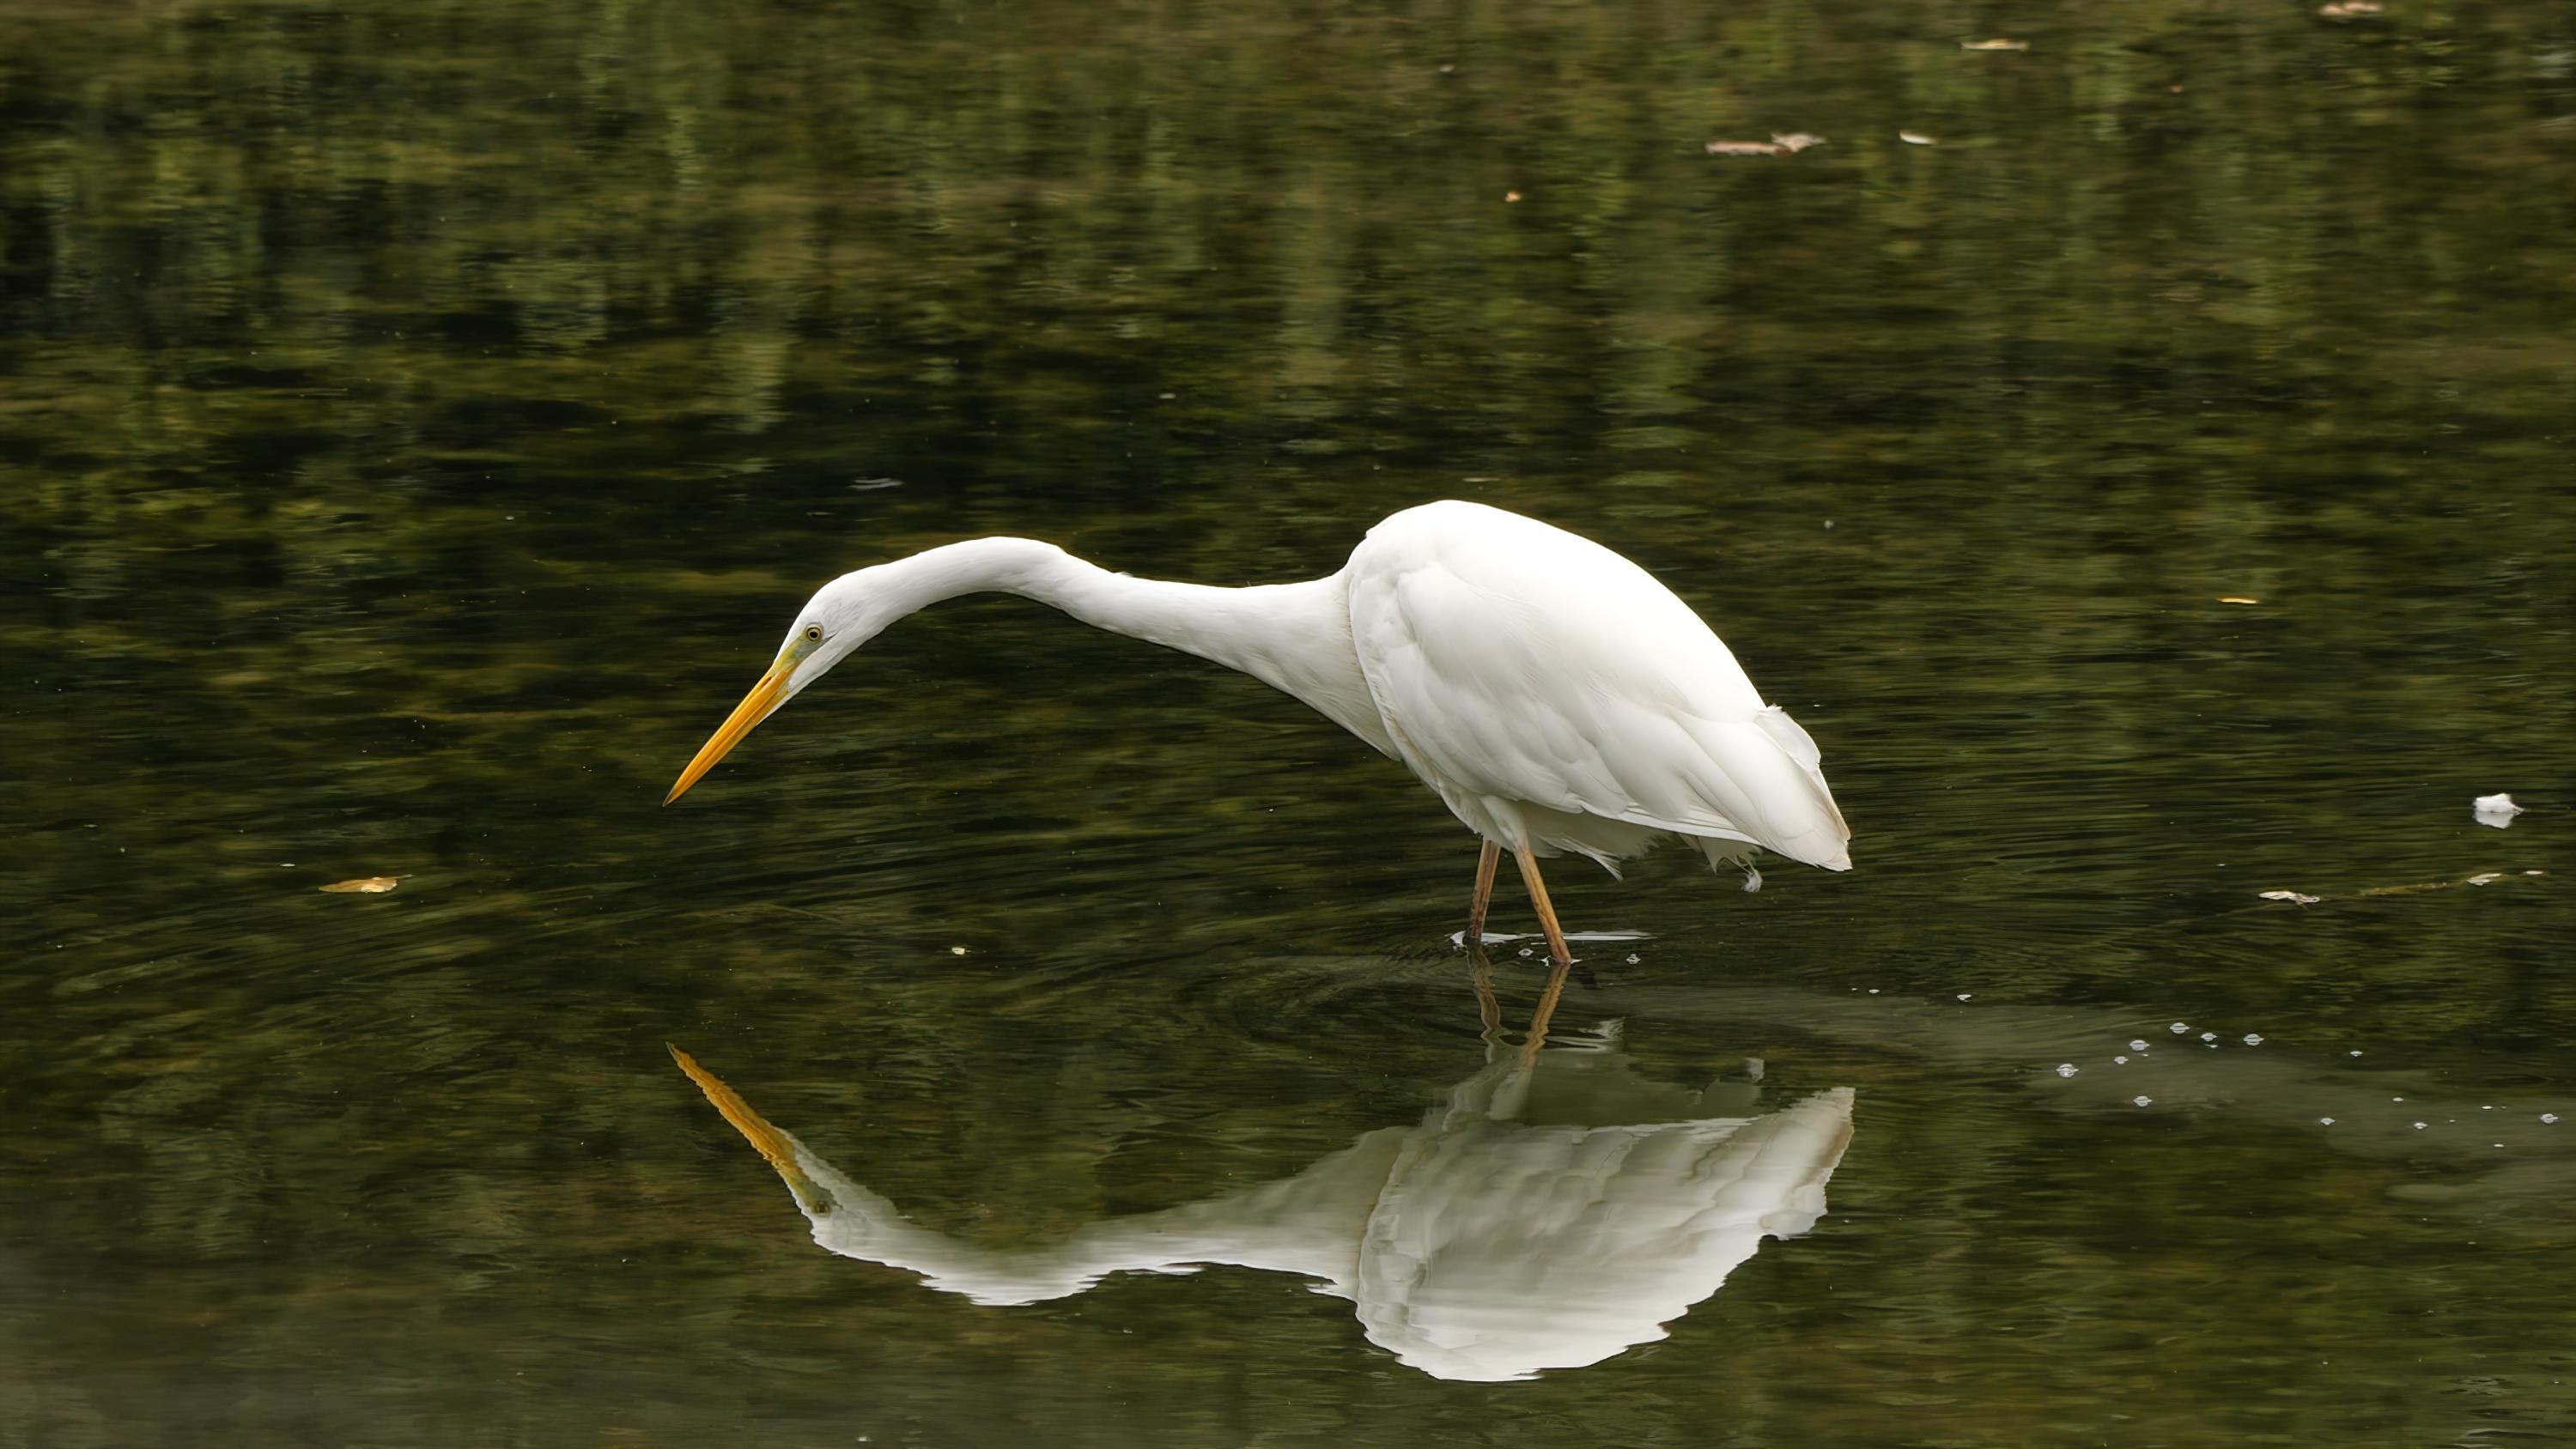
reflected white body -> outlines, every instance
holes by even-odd
[[[1477,834],[1515,851],[1582,853],[1612,868],[1667,834],[1685,837],[1717,861],[1746,861],[1756,845],[1825,869],[1847,870],[1849,832],[1822,774],[1816,744],[1778,705],[1767,705],[1723,642],[1673,593],[1620,554],[1555,527],[1484,505],[1451,501],[1402,510],[1374,527],[1338,573],[1304,583],[1226,588],[1128,578],[1034,540],[986,537],[850,573],[820,589],[791,628],[771,676],[675,789],[674,797],[743,732],[896,619],[941,600],[976,591],[1010,592],[1046,603],[1094,626],[1182,650],[1248,673],[1301,700],[1412,769]]]
[[[1496,1064],[1456,1087],[1414,1127],[1380,1129],[1290,1178],[1201,1203],[1089,1225],[1049,1247],[989,1250],[912,1223],[895,1207],[753,1113],[738,1097],[683,1057],[683,1066],[789,1184],[818,1244],[833,1253],[921,1273],[927,1286],[992,1305],[1020,1305],[1078,1294],[1115,1272],[1187,1273],[1210,1264],[1301,1274],[1320,1292],[1351,1300],[1367,1338],[1414,1368],[1443,1379],[1498,1381],[1595,1363],[1667,1333],[1666,1325],[1715,1292],[1765,1238],[1803,1234],[1825,1211],[1824,1189],[1850,1140],[1853,1092],[1835,1088],[1763,1117],[1696,1115],[1750,1106],[1750,1087],[1717,1086],[1696,1094],[1637,1078],[1603,1038],[1591,1050],[1553,1051]]]

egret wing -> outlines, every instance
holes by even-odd
[[[1452,503],[1407,510],[1371,531],[1347,573],[1354,644],[1375,700],[1408,763],[1449,799],[1529,804],[1666,831],[1750,842],[1828,869],[1847,867],[1848,831],[1823,779],[1814,742],[1782,709],[1767,705],[1725,645],[1677,596],[1617,553],[1548,525],[1477,505]]]

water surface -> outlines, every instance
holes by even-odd
[[[0,794],[13,825],[0,896],[0,1440],[28,1446],[650,1441],[953,1444],[2542,1442],[2576,1436],[2569,1248],[2576,1119],[2570,456],[2576,360],[2576,11],[2540,4],[2404,5],[2362,21],[2162,3],[1989,12],[1921,5],[1366,7],[268,3],[0,5]],[[1001,599],[959,601],[899,626],[769,724],[679,806],[657,801],[821,578],[910,548],[1002,530],[1053,538],[1114,569],[1224,583],[1317,575],[1393,507],[1453,495],[1525,510],[1604,540],[1665,576],[1816,736],[1856,837],[1849,876],[1775,865],[1755,896],[1674,856],[1553,878],[1570,924],[1639,938],[1591,943],[1544,1071],[1614,1041],[1618,1098],[1410,1139],[1496,1079],[1459,926],[1474,844],[1403,772],[1261,685]],[[819,1246],[803,1200],[673,1064],[670,1042],[919,1230],[1001,1256],[1243,1195],[1374,1143],[1465,1142],[1468,1165],[1580,1117],[1742,1122],[1844,1100],[1851,1128],[1806,1232],[1762,1242],[1656,1339],[1517,1383],[1444,1380],[1298,1272],[1114,1273],[1080,1294],[1000,1307]],[[1542,984],[1517,941],[1497,952],[1498,1012],[1516,1028]],[[2532,808],[2507,831],[2476,825],[2468,801],[2504,789]],[[1774,158],[1704,148],[1802,130],[1827,143]]]

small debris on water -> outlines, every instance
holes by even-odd
[[[962,957],[968,954],[968,948],[962,945],[950,946],[949,951],[952,956]]]
[[[2481,887],[2503,877],[2501,872],[2484,872],[2468,877],[2466,883],[2477,887]]]
[[[2360,1049],[2353,1049],[2348,1052],[2349,1056],[2358,1058],[2364,1054]]]
[[[2514,817],[2524,812],[2524,807],[2517,806],[2509,793],[2499,793],[2473,799],[2473,817],[2479,824],[2500,829],[2509,828]]]
[[[2310,905],[2320,902],[2320,897],[2286,889],[2261,891],[2257,894],[2259,899],[2287,902],[2302,906]]]
[[[2148,1042],[2143,1039],[2134,1039],[2128,1044],[2131,1051],[2142,1053],[2147,1052],[2150,1048]]]
[[[1625,963],[1632,965],[1639,964],[1641,957],[1635,953],[1629,953],[1625,959]]]
[[[2417,1121],[2412,1124],[2416,1130],[2426,1130],[2427,1124],[2422,1121]]]
[[[2323,1116],[2318,1119],[2320,1125],[2326,1126],[2330,1126],[2334,1125],[2336,1119],[2330,1116]]]
[[[1825,138],[1808,133],[1797,132],[1784,134],[1775,133],[1769,142],[1739,141],[1708,141],[1704,147],[1707,154],[1726,156],[1776,156],[1787,155],[1825,143]]]
[[[2251,606],[2260,604],[2260,599],[2244,596],[2218,596],[2216,602],[2227,605],[2242,606]]]
[[[321,886],[319,890],[328,893],[386,893],[397,889],[399,877],[381,876],[345,880]]]
[[[2344,19],[2380,14],[2383,6],[2375,0],[2330,0],[2330,2],[2321,6],[2317,12],[2321,18]]]
[[[2187,1023],[2178,1021],[2169,1025],[2169,1032],[2178,1035],[2186,1034],[2190,1029]]]
[[[1956,999],[1961,1002],[1966,1002],[1971,1000],[1973,993],[1964,993],[1957,993]]]
[[[2073,1063],[2060,1063],[2056,1069],[2056,1074],[2063,1078],[2070,1078],[2078,1073],[2078,1069]]]
[[[2216,1033],[2208,1031],[2204,1031],[2199,1034],[2199,1039],[2205,1042],[2214,1042],[2216,1039]]]
[[[2115,1055],[2112,1059],[2115,1065],[2124,1065],[2128,1063],[2129,1059],[2127,1055]]]
[[[2133,1098],[2133,1105],[2140,1107],[2145,1107],[2151,1105],[2152,1098],[2144,1095],[2140,1095]]]
[[[2243,1044],[2249,1047],[2259,1046],[2265,1039],[2258,1033],[2248,1033],[2242,1038]]]
[[[2547,1112],[2539,1113],[2539,1120],[2545,1125],[2555,1124],[2559,1119],[2557,1114]]]
[[[1937,138],[1910,131],[1900,130],[1897,134],[1901,142],[1911,145],[1924,146],[1938,145]]]
[[[1980,52],[2023,52],[2030,48],[2028,42],[2001,38],[1990,38],[1981,40],[1960,42],[1960,48],[1965,51]]]

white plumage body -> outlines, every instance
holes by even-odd
[[[1777,705],[1767,705],[1723,641],[1671,591],[1617,552],[1541,522],[1474,503],[1442,502],[1397,512],[1369,532],[1342,574],[1353,652],[1395,751],[1472,830],[1509,848],[1580,852],[1610,866],[1668,834],[1688,837],[1716,860],[1741,860],[1753,844],[1825,869],[1848,869],[1848,829],[1823,778],[1814,741]]]

